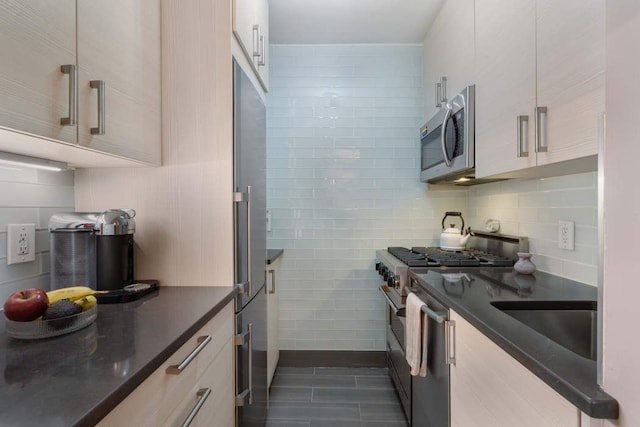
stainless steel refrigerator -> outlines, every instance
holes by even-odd
[[[264,426],[266,422],[267,406],[267,359],[266,272],[266,108],[257,90],[234,59],[233,64],[234,88],[234,164],[235,250],[236,282],[240,288],[236,303],[236,397],[238,426]]]

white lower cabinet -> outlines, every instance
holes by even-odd
[[[163,425],[168,427],[184,425],[185,421],[193,416],[190,426],[234,426],[234,408],[232,399],[234,391],[234,380],[233,375],[229,375],[228,368],[232,362],[232,352],[233,348],[231,340],[228,340],[221,352],[214,360],[195,386],[187,393],[184,399],[172,412]]]
[[[280,259],[278,259],[267,266],[267,349],[267,386],[270,387],[278,363],[279,357],[278,328],[279,319],[278,312],[277,274]]]
[[[232,340],[234,316],[233,303],[231,302],[201,329],[103,419],[98,426],[164,426],[182,425],[190,414],[194,414],[192,425],[230,427],[234,426],[234,387],[233,344]],[[201,342],[203,337],[211,336],[210,341],[179,374],[167,373],[167,367],[179,364],[188,357]]]
[[[456,364],[451,366],[451,427],[458,427],[510,427],[514,426],[525,427],[555,426],[563,427],[580,425],[580,411],[459,315],[451,309],[449,318],[455,322],[455,350]]]

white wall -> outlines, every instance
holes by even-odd
[[[48,220],[53,213],[65,211],[74,211],[74,171],[56,172],[42,171],[31,168],[9,167],[0,166],[0,303],[4,302],[7,296],[15,291],[31,287],[50,289],[49,276],[50,266]],[[36,225],[36,262],[7,265],[7,224],[31,223]]]
[[[390,246],[433,245],[441,232],[440,220],[446,210],[466,210],[466,191],[425,191],[425,185],[419,182],[419,126],[423,124],[423,62],[421,45],[339,45],[317,46],[271,45],[271,87],[267,99],[267,203],[272,216],[273,229],[268,235],[268,247],[286,249],[278,277],[280,294],[280,349],[385,350],[384,303],[377,289],[381,283],[374,269],[375,250]]]
[[[530,180],[515,180],[499,182],[470,187],[469,196],[469,221],[472,228],[482,230],[488,217],[500,220],[502,233],[528,236],[530,243],[530,251],[534,254],[532,260],[539,270],[548,272],[592,285],[597,285],[598,232],[597,225],[597,179],[596,172],[550,178]],[[575,222],[575,251],[558,248],[558,220]]]
[[[607,1],[607,64],[606,103],[607,119],[604,164],[605,179],[604,184],[604,275],[603,298],[604,337],[603,348],[603,385],[605,390],[618,400],[620,407],[620,419],[606,424],[627,427],[640,425],[640,342],[637,338],[640,292],[640,284],[637,279],[638,264],[637,243],[640,239],[640,193],[637,188],[638,162],[640,151],[638,128],[640,121],[640,107],[636,101],[640,95],[640,86],[637,79],[640,74],[640,60],[638,56],[629,52],[637,52],[637,43],[640,38],[640,1]]]

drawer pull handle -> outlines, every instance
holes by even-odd
[[[188,416],[183,423],[181,427],[188,427],[194,419],[205,402],[211,393],[211,388],[203,388],[198,391],[196,395],[198,399],[194,407],[191,411]]]
[[[207,335],[199,337],[197,341],[199,345],[178,365],[172,365],[166,368],[166,373],[173,375],[179,375],[195,358],[204,348],[206,345],[210,343],[212,339],[211,335]]]

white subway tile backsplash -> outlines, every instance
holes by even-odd
[[[359,349],[384,350],[384,303],[378,294],[379,278],[373,270],[376,249],[392,246],[437,245],[444,211],[460,210],[471,227],[482,229],[487,218],[500,219],[503,232],[529,236],[538,269],[595,284],[597,244],[595,173],[536,180],[507,181],[459,189],[427,187],[419,182],[418,129],[424,123],[423,104],[422,46],[409,45],[347,45],[289,46],[271,45],[271,69],[275,84],[267,97],[268,194],[267,203],[272,215],[272,229],[268,238],[269,247],[286,249],[278,279],[281,289],[295,290],[290,296],[281,295],[281,331],[289,331],[280,341],[282,349]],[[557,219],[572,220],[576,226],[576,250],[570,253],[557,248]]]
[[[597,284],[597,258],[598,244],[597,221],[597,179],[596,172],[533,180],[518,180],[487,184],[473,187],[469,191],[469,220],[472,227],[482,229],[487,218],[498,219],[501,223],[501,232],[524,235],[530,237],[530,250],[534,255],[532,259],[538,269],[593,285]],[[558,220],[575,221],[575,251],[569,251],[558,248]]]
[[[49,289],[49,267],[50,261],[48,224],[50,216],[54,213],[64,211],[74,211],[74,171],[56,172],[44,171],[31,168],[11,167],[0,167],[0,301],[4,301],[8,295],[18,290],[30,287]],[[36,224],[36,239],[35,244],[36,260],[30,263],[7,265],[6,260],[6,231],[9,223],[31,223]]]

